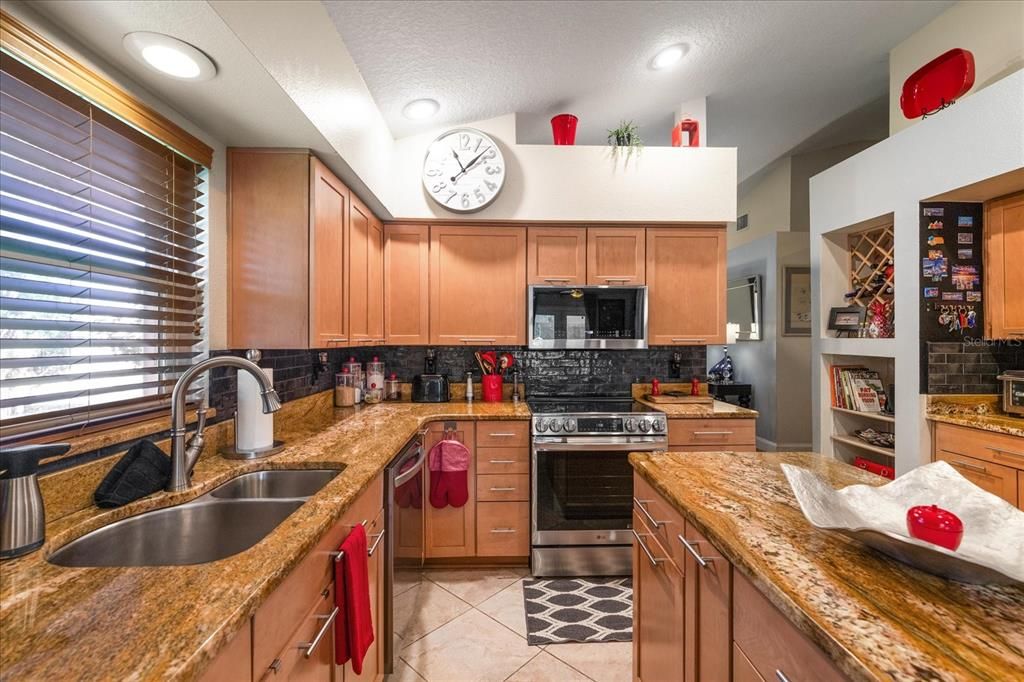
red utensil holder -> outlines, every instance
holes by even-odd
[[[555,145],[574,145],[578,119],[575,115],[569,114],[560,114],[553,117],[551,120],[553,139]]]
[[[484,375],[481,380],[482,386],[483,402],[501,402],[503,398],[503,377],[500,375]]]

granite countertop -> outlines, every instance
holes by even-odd
[[[257,462],[232,461],[206,454],[195,467],[192,490],[180,493],[159,493],[116,510],[104,510],[91,506],[47,523],[47,542],[41,551],[0,564],[0,675],[5,679],[194,679],[227,642],[417,431],[429,422],[444,419],[473,420],[527,419],[531,414],[525,403],[384,403],[373,406],[332,410],[312,402],[307,419],[293,419],[274,434],[289,443],[281,453]],[[55,549],[87,532],[118,519],[193,499],[238,474],[255,470],[289,468],[341,468],[345,469],[256,546],[224,560],[193,566],[104,568],[68,568],[51,565],[44,559]]]
[[[884,484],[884,479],[815,453],[708,453],[633,453],[630,457],[636,471],[654,486],[747,577],[851,678],[859,680],[891,679],[904,680],[1021,679],[1024,664],[1024,586],[981,586],[961,584],[927,574],[888,558],[844,536],[814,528],[804,517],[778,464],[785,462],[809,468],[838,488],[855,483]]]
[[[744,418],[755,419],[760,415],[757,411],[716,400],[711,404],[677,404],[660,402],[656,403],[639,397],[638,401],[666,414],[670,418],[712,419],[733,418]]]
[[[933,421],[980,429],[1024,438],[1024,416],[1012,416],[1002,411],[1000,396],[930,396],[925,418]]]

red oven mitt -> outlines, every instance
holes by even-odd
[[[436,508],[440,509],[447,506],[458,507],[465,505],[469,498],[468,481],[468,473],[470,453],[465,445],[455,440],[444,439],[438,442],[431,450],[428,456],[428,463],[430,471],[430,503]]]

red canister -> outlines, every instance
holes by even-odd
[[[551,120],[553,139],[554,145],[574,145],[578,118],[574,115],[565,113],[554,116]]]
[[[481,378],[483,399],[484,402],[501,402],[503,397],[503,376],[496,374],[485,375]]]

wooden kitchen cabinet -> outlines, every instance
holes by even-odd
[[[305,150],[229,148],[228,152],[229,346],[235,348],[321,348],[348,343],[346,279],[344,269],[348,244],[350,191],[317,159]]]
[[[646,268],[649,302],[648,338],[651,345],[704,345],[725,343],[726,311],[726,235],[724,227],[708,226],[704,227],[660,228],[647,230]]]
[[[244,625],[234,636],[228,645],[218,653],[210,665],[199,678],[200,682],[250,682],[252,678],[252,633],[251,620],[247,620]]]
[[[732,571],[730,562],[690,523],[686,522],[683,537],[696,552],[696,556],[686,549],[684,572],[686,576],[685,593],[685,682],[699,682],[705,680],[728,680],[730,676],[730,652],[732,637]]]
[[[983,230],[984,236],[984,287],[986,327],[986,338],[995,339],[1024,338],[1024,296],[1020,296],[1024,288],[1024,209],[1024,191],[986,202]]]
[[[645,254],[647,246],[645,240],[646,229],[641,227],[596,227],[587,229],[587,283],[594,285],[643,285],[645,281]]]
[[[756,420],[747,418],[733,419],[711,419],[669,418],[668,423],[668,434],[669,446],[674,449],[681,448],[685,451],[711,451],[716,450],[739,451],[756,451]]]
[[[469,499],[462,507],[447,506],[438,510],[429,501],[429,491],[431,487],[431,474],[428,461],[424,468],[425,554],[427,559],[476,556],[476,522],[475,459],[473,455],[475,439],[475,424],[471,422],[454,422],[454,438],[468,447],[471,453],[467,480]],[[427,429],[423,442],[424,451],[428,453],[445,435],[445,422],[434,422]]]
[[[955,468],[962,476],[984,490],[1000,497],[1011,504],[1018,506],[1018,491],[1017,470],[983,460],[961,455],[954,454],[944,451],[940,451],[935,455],[935,459],[945,461]]]
[[[533,285],[550,285],[587,284],[587,229],[580,227],[529,227],[527,233],[527,283]]]
[[[430,343],[429,330],[429,227],[425,225],[387,224],[384,229],[384,331],[386,343],[390,345],[426,345]]]
[[[357,675],[353,669],[351,661],[343,666],[343,675],[337,669],[334,682],[358,680],[374,681],[382,678],[384,673],[383,644],[380,633],[383,626],[384,582],[384,543],[387,539],[383,536],[384,530],[384,515],[382,507],[376,517],[366,528],[368,540],[368,568],[371,616],[375,631],[375,639],[367,651],[363,659],[362,672]]]
[[[362,202],[353,196],[351,201],[350,220],[350,255],[348,268],[349,288],[349,316],[350,344],[379,344],[384,342],[383,290],[384,286],[384,241],[383,226]]]
[[[477,226],[430,226],[430,340],[433,345],[526,345],[526,257],[526,229],[521,227]]]
[[[1024,472],[1024,438],[975,428],[938,422],[933,424],[933,460],[942,460],[947,462],[966,478],[980,487],[1004,499],[1020,508],[1024,508],[1024,488],[1021,484],[1021,477]]]
[[[633,511],[633,527],[636,534],[633,545],[633,599],[634,605],[633,678],[642,682],[682,681],[684,677],[685,594],[683,570],[674,562],[639,514]]]

